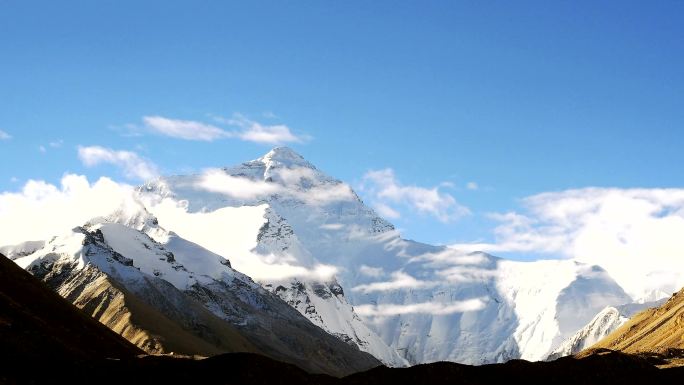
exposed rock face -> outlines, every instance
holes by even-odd
[[[45,359],[55,362],[68,362],[75,364],[96,359],[115,358],[132,358],[142,351],[88,316],[55,293],[37,279],[24,271],[0,253],[0,358],[3,363],[3,372],[9,370],[12,362],[40,364]],[[0,383],[2,380],[3,374],[0,374]]]
[[[320,329],[279,298],[234,270],[220,257],[169,233],[165,242],[158,242],[142,232],[119,224],[99,221],[61,237],[56,237],[31,254],[18,258],[15,262],[45,282],[61,295],[110,328],[149,353],[177,353],[206,356],[229,352],[258,352],[283,361],[294,363],[310,371],[342,375],[373,367],[378,364],[377,360]]]

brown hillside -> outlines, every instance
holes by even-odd
[[[58,290],[61,295],[88,314],[148,353],[152,354],[179,353],[185,355],[209,356],[230,352],[260,352],[228,323],[220,319],[172,287],[149,287],[165,306],[152,306],[129,291],[93,266],[89,265],[61,284]],[[165,288],[168,292],[162,292]]]
[[[0,253],[0,361],[4,363],[52,357],[57,360],[68,360],[72,362],[87,361],[92,359],[115,358],[131,358],[143,352],[118,335],[96,321],[51,290],[44,284]]]
[[[632,319],[589,349],[581,354],[586,354],[596,350],[607,349],[633,354],[653,354],[668,358],[681,356],[684,348],[684,288],[671,297],[666,303],[659,307],[646,310],[636,315]]]

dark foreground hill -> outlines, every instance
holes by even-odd
[[[7,376],[16,369],[28,364],[32,367],[34,371],[39,371],[46,361],[59,364],[80,365],[90,362],[114,358],[119,359],[132,358],[143,352],[120,336],[82,312],[28,273],[0,254],[0,381],[7,381]]]
[[[58,365],[48,360],[20,366],[22,370],[14,370],[11,377],[5,377],[5,382],[14,383],[125,384],[238,384],[303,385],[312,384],[335,385],[378,384],[404,385],[423,384],[437,385],[444,384],[519,384],[534,385],[571,384],[575,385],[590,384],[624,384],[679,383],[684,373],[682,368],[658,369],[642,359],[617,352],[610,352],[581,359],[564,358],[551,362],[537,362],[513,361],[503,364],[472,366],[450,363],[434,363],[400,369],[381,367],[342,378],[319,374],[310,374],[295,366],[251,353],[230,353],[202,360],[196,360],[163,356],[150,356],[133,359],[96,361],[95,365]]]
[[[380,367],[342,378],[309,373],[295,366],[252,353],[231,353],[200,360],[167,356],[139,356],[140,350],[69,303],[10,261],[0,256],[0,384],[38,384],[57,383],[80,384],[305,384],[343,385],[368,384],[526,384],[603,384],[678,383],[684,375],[684,368],[657,369],[646,359],[624,353],[602,350],[580,359],[569,357],[550,362],[532,363],[518,360],[496,365],[472,366],[450,363],[434,363],[399,369]]]

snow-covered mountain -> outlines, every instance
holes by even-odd
[[[630,319],[624,315],[615,307],[609,306],[600,312],[584,327],[576,332],[574,335],[567,339],[546,358],[550,361],[561,357],[575,354],[593,345],[611,333]]]
[[[512,358],[543,359],[559,344],[585,325],[606,306],[623,304],[632,301],[602,268],[565,260],[522,262],[507,261],[482,253],[466,253],[440,246],[433,246],[403,239],[393,226],[364,204],[347,184],[326,175],[291,149],[277,148],[260,158],[234,167],[212,170],[196,175],[164,177],[140,187],[140,198],[163,226],[190,241],[231,260],[233,267],[251,277],[291,305],[315,324],[344,341],[355,345],[392,366],[446,360],[475,364],[504,361]]]
[[[667,299],[662,299],[657,301],[642,303],[637,302],[633,303],[616,306],[609,306],[602,310],[587,324],[570,337],[561,343],[547,358],[547,360],[553,360],[565,356],[577,354],[583,350],[588,348],[597,343],[627,322],[637,313],[652,307],[658,307],[664,303]]]
[[[149,353],[175,352],[204,355],[235,351],[258,352],[280,360],[294,363],[311,371],[343,375],[377,366],[378,362],[370,356],[330,335],[314,325],[283,301],[231,267],[229,260],[160,227],[156,219],[140,207],[126,207],[106,218],[97,218],[67,234],[42,242],[25,243],[5,250],[17,264],[45,282],[61,295]]]

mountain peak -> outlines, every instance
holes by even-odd
[[[280,147],[276,147],[269,151],[269,152],[259,159],[266,164],[269,165],[276,163],[282,164],[289,167],[294,166],[300,166],[311,167],[311,164],[302,157],[301,155],[288,147],[282,146]]]

